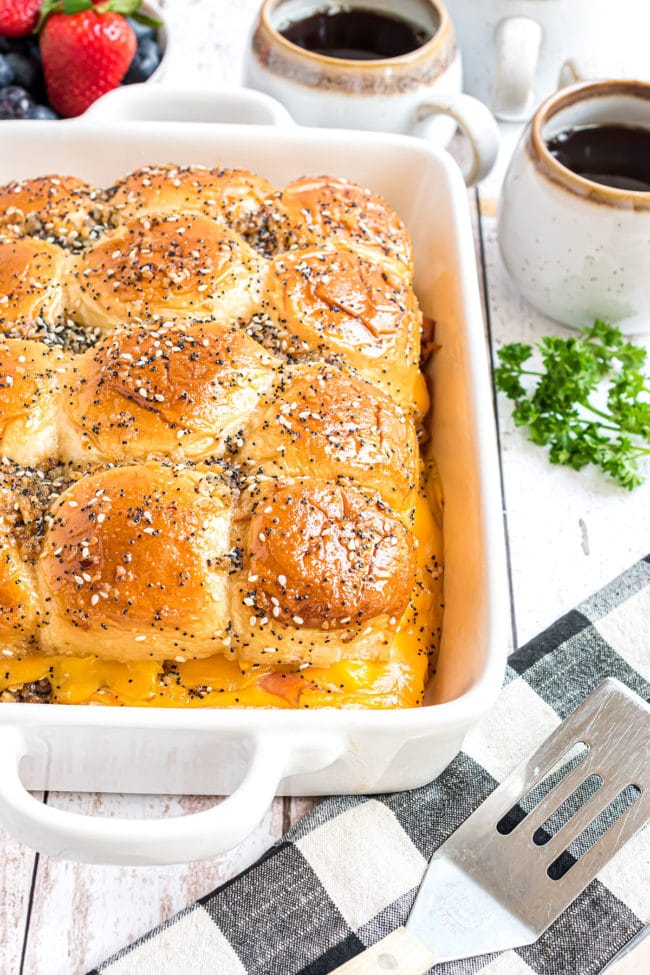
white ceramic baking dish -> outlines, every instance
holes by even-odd
[[[197,118],[196,102],[155,85],[144,96],[158,121],[145,121],[128,94],[106,99],[84,118],[68,122],[0,123],[0,182],[50,172],[72,174],[106,185],[140,164],[169,161],[249,167],[279,185],[301,175],[325,173],[358,181],[383,195],[405,219],[413,238],[417,260],[416,288],[424,312],[435,319],[440,348],[432,360],[433,411],[431,432],[444,488],[445,617],[438,670],[422,708],[390,711],[181,710],[14,704],[0,704],[0,823],[26,844],[53,855],[97,863],[169,863],[209,857],[236,845],[255,828],[275,794],[314,795],[405,790],[429,782],[458,752],[466,733],[494,702],[504,676],[508,609],[497,456],[484,330],[466,188],[457,167],[446,153],[409,137],[299,128],[286,123],[286,114],[269,99],[246,93],[212,93],[205,109],[211,120],[222,115],[271,123],[275,126],[163,121],[167,114]],[[27,790],[87,791],[230,795],[213,809],[185,817],[139,821],[80,816],[46,806],[32,797]]]

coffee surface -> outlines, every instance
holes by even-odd
[[[368,60],[388,59],[415,51],[430,39],[431,34],[421,27],[401,18],[368,9],[354,9],[329,12],[323,11],[293,22],[279,31],[283,36],[297,46],[317,54],[337,59]]]
[[[578,127],[561,132],[546,143],[550,152],[560,163],[573,172],[587,179],[610,187],[640,192],[650,192],[650,128],[635,127],[615,124]]]

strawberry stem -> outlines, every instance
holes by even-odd
[[[62,11],[67,15],[73,15],[93,8],[92,0],[62,0]]]
[[[95,8],[99,13],[112,12],[125,16],[136,17],[139,21],[141,17],[146,17],[148,26],[161,26],[161,22],[153,18],[148,18],[147,15],[140,13],[140,9],[142,0],[105,0],[105,2],[98,4]],[[85,2],[85,0],[79,0],[79,2]]]
[[[126,17],[131,17],[144,25],[156,28],[162,26],[162,21],[156,18],[148,16],[140,11],[142,0],[105,0],[101,3],[93,4],[92,0],[43,0],[34,33],[40,33],[49,15],[56,12],[61,12],[67,15],[74,15],[88,10],[92,10],[99,15],[110,12],[116,13]]]

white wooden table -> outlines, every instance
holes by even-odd
[[[81,975],[107,956],[254,862],[313,803],[309,800],[277,799],[257,831],[240,848],[213,860],[197,864],[155,868],[85,866],[37,855],[0,830],[0,975]],[[542,450],[530,444],[511,421],[509,405],[500,399],[497,405],[503,477],[503,504],[508,543],[512,610],[511,647],[518,646],[650,550],[650,484],[629,495],[597,474],[550,467]],[[190,85],[239,84],[241,60],[259,0],[166,0],[164,7],[179,41],[166,83]],[[557,327],[534,312],[518,296],[501,263],[496,242],[496,200],[503,171],[516,131],[504,127],[503,155],[492,177],[470,199],[474,216],[476,248],[485,299],[487,338],[493,352],[503,343],[514,340],[533,341]],[[50,794],[45,800],[55,806],[84,813],[138,817],[184,814],[208,806],[214,799],[80,794]],[[650,970],[648,942],[616,966],[616,975]]]

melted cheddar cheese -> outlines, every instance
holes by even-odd
[[[416,506],[414,532],[418,541],[416,582],[411,599],[392,644],[389,660],[380,662],[344,660],[325,668],[308,666],[292,671],[257,665],[245,665],[216,654],[210,658],[174,663],[163,668],[159,661],[130,663],[103,660],[92,656],[82,658],[36,652],[17,660],[5,655],[0,664],[0,692],[47,679],[52,689],[51,701],[62,704],[98,704],[120,706],[193,707],[266,707],[283,708],[348,707],[379,708],[413,707],[421,704],[433,653],[439,642],[442,582],[439,560],[441,549],[441,530],[432,514],[431,485],[437,481],[428,478],[429,499],[419,498]]]

